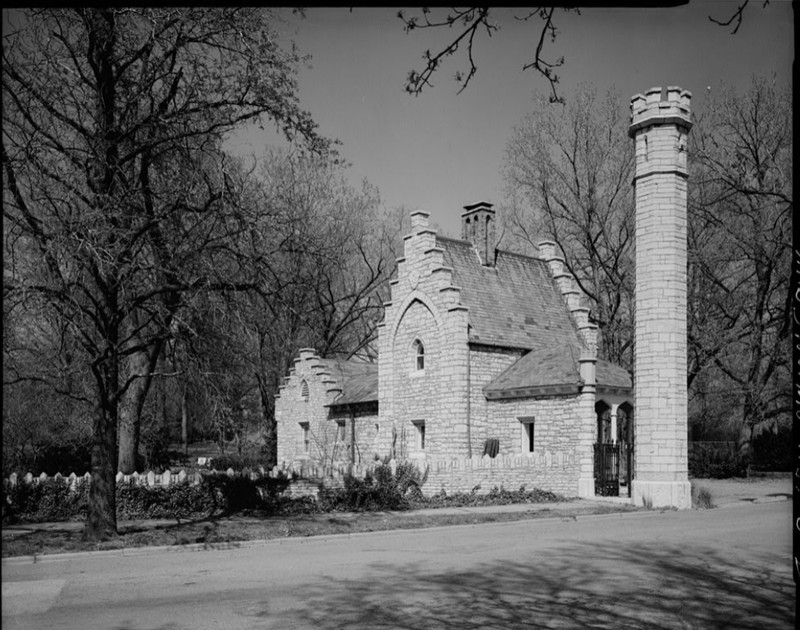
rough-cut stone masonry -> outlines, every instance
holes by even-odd
[[[470,344],[470,369],[469,373],[470,381],[470,411],[473,455],[482,455],[485,439],[498,437],[493,415],[489,410],[495,407],[495,401],[489,402],[483,392],[483,387],[492,381],[492,379],[514,363],[523,355],[522,351],[475,344]],[[501,442],[501,452],[506,452],[508,445]]]
[[[356,452],[357,458],[373,459],[375,453],[380,450],[379,437],[380,433],[377,412],[373,406],[354,406],[352,410],[344,409],[334,412],[328,407],[341,393],[341,384],[335,379],[331,369],[310,349],[302,349],[276,399],[275,412],[278,442],[277,461],[282,467],[301,460],[308,460],[329,466],[338,463],[349,463],[352,453],[353,417],[355,417]]]
[[[487,456],[446,460],[433,460],[428,462],[428,477],[422,489],[424,496],[430,496],[442,490],[448,493],[461,492],[469,492],[479,486],[477,493],[485,494],[495,487],[503,487],[510,490],[516,490],[523,486],[529,491],[535,488],[559,493],[569,497],[577,497],[578,483],[577,462],[574,452],[560,452],[545,451],[529,455],[503,455],[493,458]]]
[[[597,326],[589,320],[589,310],[554,243],[544,242],[538,259],[496,250],[491,236],[494,214],[491,204],[481,202],[467,207],[462,217],[464,232],[474,243],[440,237],[429,227],[427,212],[413,212],[411,233],[405,237],[403,258],[398,259],[397,277],[390,283],[391,300],[385,304],[384,319],[378,328],[378,417],[356,418],[357,448],[356,469],[365,462],[365,452],[414,462],[429,472],[423,492],[487,490],[494,486],[540,488],[575,496],[593,496],[593,445],[597,437],[595,407]],[[281,430],[295,441],[293,449],[280,447],[281,462],[298,462],[296,417],[309,418],[296,390],[301,376],[314,367],[309,355],[296,366],[281,395]],[[492,453],[497,439],[500,456],[482,458],[485,445]],[[341,462],[340,451],[325,452],[331,463]],[[336,395],[336,383],[327,382],[329,401]],[[629,394],[629,385],[615,383],[621,396]],[[339,416],[326,415],[330,427]],[[314,372],[325,383],[325,373]]]
[[[379,328],[379,392],[381,425],[393,426],[395,438],[393,454],[417,459],[445,454],[466,455],[468,446],[467,400],[468,351],[467,346],[467,308],[460,303],[458,288],[452,285],[452,270],[444,265],[442,250],[436,247],[435,231],[428,228],[428,214],[420,211],[412,213],[412,233],[405,239],[405,258],[398,260],[398,275],[391,285],[392,301],[386,304],[384,321]],[[415,341],[422,342],[424,349],[424,369],[417,370]],[[424,451],[420,441],[424,422]]]

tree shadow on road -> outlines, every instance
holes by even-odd
[[[617,547],[576,544],[515,561],[484,565],[478,570],[464,572],[443,570],[434,566],[373,567],[375,573],[366,580],[336,582],[323,589],[312,589],[304,595],[305,605],[284,617],[288,627],[339,628],[446,628],[461,629],[494,628],[641,628],[671,630],[678,628],[732,628],[759,630],[794,627],[794,591],[788,559],[776,556],[767,563],[747,564],[704,547],[621,545]]]

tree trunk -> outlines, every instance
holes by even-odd
[[[112,409],[104,408],[98,411],[93,426],[93,440],[91,458],[92,462],[91,479],[88,500],[88,516],[84,529],[84,539],[90,541],[101,541],[117,535],[116,503],[116,461],[115,463],[117,424]]]
[[[158,341],[149,352],[137,352],[127,357],[127,367],[126,374],[128,378],[134,377],[121,401],[119,412],[119,470],[125,474],[131,474],[136,471],[140,440],[141,428],[141,414],[153,380],[153,371],[160,355],[163,343]]]
[[[129,356],[127,362],[128,366],[127,375],[142,375],[133,379],[121,401],[119,411],[119,470],[125,474],[131,474],[136,471],[140,438],[141,420],[141,412],[152,381],[152,373],[149,358],[145,353],[141,352]]]
[[[274,398],[269,389],[266,376],[263,374],[255,374],[259,385],[262,413],[264,446],[266,461],[266,467],[271,468],[277,465],[277,435],[276,424],[274,416]]]
[[[184,455],[188,457],[188,391],[186,386],[184,385],[181,398],[181,438]]]

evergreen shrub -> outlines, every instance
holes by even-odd
[[[690,477],[699,478],[715,478],[719,479],[737,477],[745,477],[747,473],[748,458],[742,455],[734,448],[720,448],[713,444],[697,442],[690,443],[688,465]]]

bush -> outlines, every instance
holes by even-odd
[[[720,448],[713,444],[697,442],[690,443],[688,464],[689,470],[689,476],[697,478],[718,478],[745,477],[749,460],[733,448]]]
[[[117,484],[117,518],[124,519],[185,518],[212,515],[217,505],[212,494],[207,486],[187,482],[171,485],[167,487],[158,486],[150,487],[129,482]]]
[[[213,473],[204,475],[202,484],[207,488],[210,495],[213,499],[215,510],[225,514],[231,514],[245,511],[260,510],[270,512],[276,512],[286,501],[280,497],[291,481],[283,474],[276,478],[267,476],[251,479],[249,471],[245,470],[232,476],[225,473]]]
[[[384,463],[377,466],[372,474],[366,474],[363,480],[348,474],[344,479],[344,487],[340,489],[325,489],[321,492],[319,501],[322,511],[366,511],[405,510],[410,507],[400,487],[407,489],[412,482],[411,473],[406,467],[398,468],[400,484],[397,474],[393,474],[390,466]]]
[[[87,512],[89,483],[83,478],[77,480],[75,490],[71,490],[69,484],[60,480],[51,479],[33,484],[21,483],[11,486],[4,484],[3,497],[4,514],[2,520],[13,522],[19,520],[30,522],[54,522],[81,520],[86,518]]]
[[[700,487],[696,489],[692,486],[693,502],[693,507],[700,509],[711,509],[716,507],[713,501],[713,497],[710,491],[704,487]]]
[[[469,493],[459,492],[448,495],[443,489],[438,493],[427,498],[421,498],[414,501],[413,507],[458,507],[536,503],[563,502],[569,500],[565,497],[555,493],[538,489],[526,490],[525,486],[521,486],[518,490],[508,490],[501,486],[491,488],[489,492],[483,495],[479,494],[480,486],[475,486]]]
[[[751,464],[752,468],[761,471],[787,472],[792,470],[793,446],[791,431],[791,427],[784,427],[774,431],[764,431],[753,439]]]

